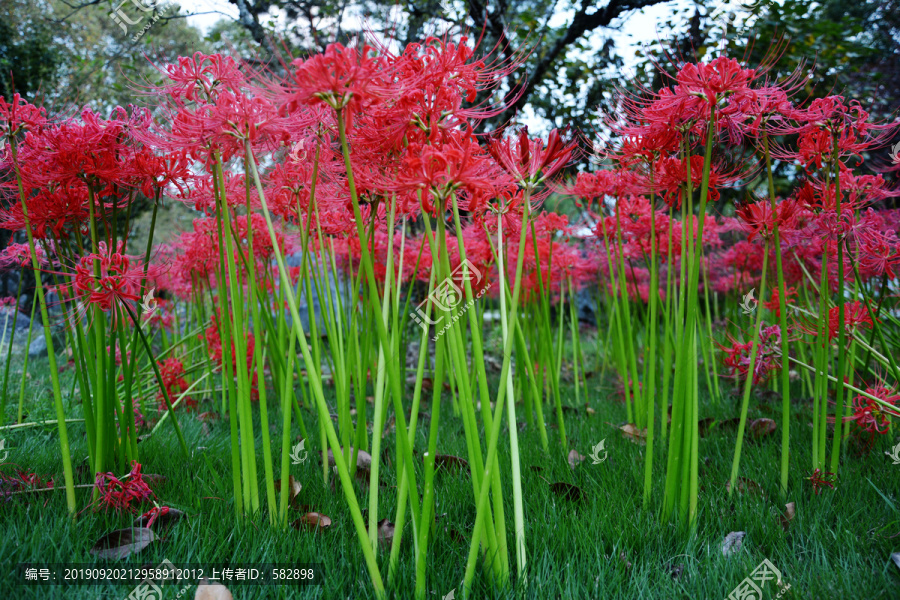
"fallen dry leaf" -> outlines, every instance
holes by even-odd
[[[575,469],[577,465],[584,461],[586,457],[577,452],[576,450],[572,449],[568,455],[568,463],[571,469]]]
[[[378,525],[378,540],[383,543],[388,544],[392,542],[394,534],[395,525],[387,519],[382,519]]]
[[[622,432],[624,437],[639,445],[646,445],[646,440],[647,430],[638,428],[634,425],[629,423],[618,427]]]
[[[143,527],[134,527],[114,531],[101,537],[90,550],[91,554],[105,560],[117,560],[126,558],[141,551],[157,538],[151,530]]]
[[[722,546],[722,554],[727,557],[737,553],[741,550],[742,541],[746,534],[743,530],[738,532],[731,532],[725,536]]]
[[[371,467],[372,457],[369,453],[361,449],[357,454],[357,469],[368,469]],[[328,459],[330,467],[336,465],[331,448],[328,451]],[[354,449],[352,446],[350,452],[351,460]]]
[[[199,582],[195,593],[194,600],[234,600],[231,592],[223,585],[217,582],[210,582],[205,578]]]
[[[300,493],[302,486],[299,482],[295,480],[292,475],[289,475],[289,479],[288,483],[289,487],[289,504],[293,505],[294,502]],[[275,488],[278,493],[281,489],[281,479],[275,480]]]
[[[784,514],[780,516],[780,520],[783,528],[786,532],[788,530],[791,522],[794,518],[796,513],[795,504],[794,502],[790,502],[785,505],[785,510]]]
[[[748,424],[749,431],[754,438],[759,438],[764,437],[776,431],[777,425],[774,420],[767,418],[758,418],[760,419],[755,419]]]
[[[293,522],[292,525],[295,529],[300,529],[302,528],[314,530],[327,528],[331,526],[332,522],[331,518],[318,512],[309,512]]]

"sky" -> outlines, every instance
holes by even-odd
[[[663,29],[665,20],[676,10],[689,8],[693,3],[689,0],[672,0],[663,4],[655,5],[629,14],[618,30],[602,29],[594,32],[594,37],[599,40],[612,36],[627,66],[634,61],[635,51],[639,45],[655,42],[659,37],[668,37]],[[206,32],[220,19],[225,18],[237,19],[238,9],[226,0],[193,0],[191,11],[195,16],[188,18],[188,22]],[[562,9],[558,11],[555,17],[551,19],[551,26],[557,26],[568,24],[574,11]],[[559,5],[564,7],[569,4],[562,0]]]

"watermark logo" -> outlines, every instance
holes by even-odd
[[[176,576],[176,569],[174,564],[166,558],[161,563],[154,568],[148,571],[154,575],[152,578],[142,580],[130,593],[124,600],[163,600],[162,582],[169,580],[174,580]],[[175,594],[175,598],[181,598],[187,591],[190,586],[185,586]]]
[[[127,34],[129,25],[133,26],[138,24],[143,20],[145,15],[138,15],[136,20],[131,20],[124,10],[123,7],[130,2],[136,8],[143,13],[150,13],[155,11],[156,13],[150,21],[146,23],[140,31],[132,36],[132,41],[138,41],[146,32],[149,28],[159,20],[170,7],[164,7],[160,10],[156,10],[162,2],[162,0],[122,0],[113,10],[108,16],[121,27],[122,31]]]
[[[740,305],[742,313],[746,315],[751,315],[755,310],[759,302],[754,298],[755,288],[752,288],[748,293],[743,296],[743,299]]]
[[[749,577],[746,578],[728,595],[727,600],[761,600],[763,596],[763,589],[769,581],[774,581],[780,590],[774,598],[778,599],[791,588],[790,584],[784,585],[782,581],[781,573],[768,559],[764,559],[754,570]]]
[[[307,460],[308,456],[308,452],[304,448],[305,444],[305,440],[301,440],[299,443],[292,447],[292,450],[290,454],[291,461],[293,465],[297,465],[303,463]]]
[[[442,600],[455,600],[455,588],[453,588],[449,593],[443,596],[442,595]]]
[[[900,441],[892,448],[892,452],[888,453],[888,452],[885,453],[888,457],[892,459],[892,464],[896,465],[900,465]],[[0,449],[2,449],[2,440],[0,440]]]
[[[155,288],[151,288],[143,297],[141,306],[143,315],[146,317],[151,317],[158,307],[158,301],[154,296]]]
[[[606,460],[608,454],[605,450],[605,439],[602,439],[597,445],[593,446],[590,454],[589,455],[592,460],[592,464],[596,465],[601,463]],[[604,452],[602,458],[600,456],[600,452]]]
[[[899,142],[893,146],[890,154],[892,162],[894,165],[900,164],[900,142]]]
[[[0,454],[2,454],[2,456],[0,456],[0,462],[6,461],[7,458],[9,453],[8,450],[5,450],[5,439],[0,439]]]
[[[472,286],[480,283],[483,277],[481,271],[468,259],[461,262],[457,268],[432,291],[427,298],[420,303],[410,315],[419,325],[422,329],[426,330],[431,326],[436,326],[446,321],[441,328],[431,340],[436,341],[451,325],[487,291],[487,287],[479,292],[477,296],[467,303],[463,304],[466,281]],[[435,319],[431,319],[427,314],[427,307],[429,302],[440,315]],[[456,312],[455,316],[450,316],[455,308]]]

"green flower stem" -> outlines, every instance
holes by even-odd
[[[328,442],[332,450],[342,488],[349,507],[352,521],[357,534],[369,574],[377,597],[384,598],[385,594],[384,586],[372,548],[368,541],[368,537],[344,457],[340,450],[340,444],[330,419],[318,367],[313,360],[305,340],[306,336],[300,319],[295,295],[289,291],[287,298],[292,320],[292,325],[300,345],[309,378],[312,395],[317,407],[320,422],[324,423]],[[254,180],[273,247],[273,252],[278,268],[282,286],[286,290],[292,290],[291,281],[286,269],[264,193],[255,162],[251,153],[249,141],[245,141],[245,146],[250,175]]]
[[[67,506],[69,513],[74,515],[76,508],[73,473],[65,415],[59,381],[59,374],[54,347],[51,334],[50,323],[47,307],[35,245],[21,174],[17,161],[17,150],[14,136],[9,137],[12,162],[16,177],[20,203],[22,208],[32,265],[35,275],[35,288],[40,306],[45,338],[47,344],[50,375],[58,426],[66,492]]]
[[[755,374],[756,360],[759,349],[759,339],[763,309],[759,304],[756,308],[756,316],[751,345],[748,370],[744,387],[741,409],[741,414],[737,433],[737,437],[729,487],[729,496],[733,496],[739,469],[742,445],[748,412],[749,400]],[[760,299],[765,297],[769,247],[768,239],[764,244],[762,272],[760,287]]]

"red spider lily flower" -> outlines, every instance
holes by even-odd
[[[766,240],[773,235],[776,224],[780,231],[796,228],[798,206],[796,202],[789,199],[778,203],[773,214],[771,202],[767,199],[756,202],[743,204],[736,209],[736,215],[743,223],[748,235],[748,242],[758,235]]]
[[[770,373],[775,371],[781,367],[781,331],[778,325],[767,327],[761,327],[757,348],[756,361],[754,367],[753,383],[754,385],[766,380]],[[721,347],[726,355],[723,362],[730,370],[731,377],[736,375],[742,380],[746,380],[749,370],[752,342],[740,343],[734,341],[731,348]]]
[[[852,337],[859,328],[870,328],[874,325],[866,305],[863,302],[855,301],[851,303],[845,303],[844,308],[844,321],[843,325],[846,330],[848,338]],[[829,312],[829,339],[832,340],[838,337],[839,333],[839,307],[833,307]]]
[[[848,344],[852,341],[853,337],[860,328],[872,328],[873,322],[867,307],[863,302],[856,301],[844,303],[844,321],[843,326],[845,330]],[[839,323],[839,307],[835,306],[830,309],[828,315],[828,338],[830,342],[839,337],[840,328],[842,324]],[[818,335],[818,323],[800,323],[799,328],[806,333],[814,336]]]
[[[104,473],[98,473],[96,477],[95,486],[99,494],[98,502],[106,508],[113,508],[117,511],[124,509],[134,513],[133,503],[139,504],[149,500],[154,494],[144,480],[140,471],[142,467],[140,463],[132,460],[132,468],[130,472],[119,479],[110,472]]]
[[[32,256],[28,244],[10,243],[0,254],[0,265],[3,268],[9,268],[14,266],[20,268],[30,268],[32,265]],[[35,252],[39,266],[44,266],[48,264],[43,246],[35,245]]]
[[[44,108],[39,108],[26,101],[16,92],[9,103],[0,95],[0,137],[10,138],[23,129],[30,130],[37,130],[46,124],[46,114]]]
[[[814,492],[817,496],[821,489],[826,488],[833,489],[836,479],[835,473],[826,472],[817,468],[813,471],[812,476],[805,478],[811,482]]]
[[[170,401],[174,403],[177,398],[188,388],[188,384],[184,377],[185,371],[183,363],[176,357],[172,357],[158,362],[159,369],[162,380],[169,397]],[[167,409],[165,401],[165,396],[162,390],[159,390],[156,397],[159,404],[159,411],[161,412]],[[190,398],[185,398],[181,403],[185,406],[190,406]]]
[[[85,304],[98,306],[105,311],[112,311],[117,317],[124,303],[140,301],[141,282],[145,272],[138,258],[125,255],[120,252],[108,252],[105,243],[100,243],[100,253],[84,255],[75,266],[74,280],[72,285],[74,294],[82,299]],[[95,266],[99,262],[99,277],[95,277]],[[121,251],[122,245],[120,241],[119,246]]]
[[[158,518],[167,514],[170,512],[170,507],[166,506],[158,507],[155,506],[145,513],[140,516],[141,520],[148,520],[144,526],[145,528],[151,528]]]
[[[527,127],[522,127],[516,136],[504,138],[495,137],[489,142],[488,149],[490,153],[503,169],[508,173],[522,186],[532,188],[542,181],[548,180],[561,171],[571,160],[576,147],[574,141],[563,140],[568,132],[555,129],[550,132],[546,146],[542,140],[530,140]]]
[[[656,168],[654,182],[657,191],[663,193],[663,197],[667,204],[677,209],[681,204],[681,200],[687,180],[687,169],[684,161],[673,157],[667,157],[660,160]],[[734,181],[736,175],[722,172],[719,166],[715,163],[710,166],[708,200],[711,204],[716,202],[720,196],[718,188],[729,184]],[[692,189],[696,195],[702,184],[704,157],[698,155],[690,156],[690,173]]]
[[[768,310],[775,312],[776,317],[780,317],[780,309],[781,305],[780,298],[780,289],[776,286],[771,293],[770,301],[763,303]],[[794,287],[786,287],[786,293],[785,306],[790,306],[794,303],[790,300],[797,297],[798,293]]]
[[[844,422],[853,421],[865,432],[869,433],[873,438],[875,433],[882,434],[887,434],[891,416],[900,417],[898,410],[889,408],[871,398],[858,394],[853,400],[853,415],[844,418]],[[890,406],[896,406],[900,401],[900,397],[895,390],[885,386],[867,387],[866,393],[879,399]]]
[[[327,45],[324,52],[313,55],[306,59],[295,59],[291,64],[291,71],[282,96],[286,103],[287,110],[294,113],[301,104],[325,103],[336,111],[345,110],[348,130],[352,130],[354,116],[373,98],[385,96],[390,89],[386,82],[390,79],[391,69],[384,57],[375,55],[374,49],[367,45],[355,48],[349,48],[337,43]]]

